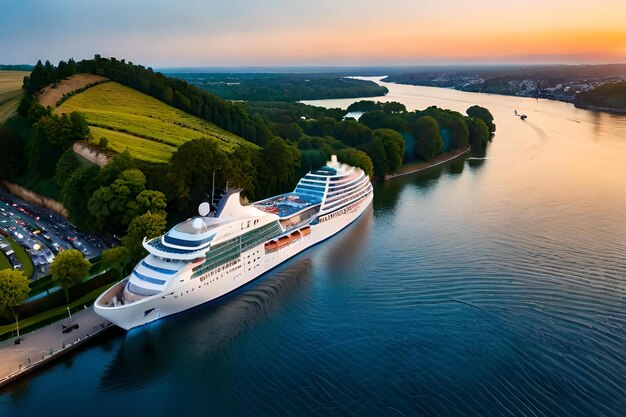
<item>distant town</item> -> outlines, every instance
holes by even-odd
[[[404,84],[451,88],[465,91],[489,93],[551,99],[575,103],[576,95],[606,84],[626,81],[626,64],[608,64],[606,65],[552,65],[530,66],[514,66],[448,67],[424,68],[408,73],[390,75],[383,80]]]

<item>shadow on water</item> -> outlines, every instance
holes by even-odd
[[[485,163],[486,151],[485,149],[473,152],[469,158],[462,158],[449,163],[438,166],[416,173],[394,178],[392,180],[376,184],[374,198],[374,207],[377,215],[382,214],[388,214],[392,215],[397,207],[397,203],[403,191],[407,185],[415,187],[423,194],[427,194],[434,190],[441,177],[445,175],[455,178],[461,175],[464,172],[466,161],[468,166],[473,169],[480,168]]]
[[[467,160],[467,165],[472,171],[476,171],[483,167],[487,159],[488,146],[487,148],[482,148],[472,149],[470,156]]]
[[[350,271],[358,260],[367,242],[369,242],[370,234],[373,224],[373,207],[369,206],[363,213],[353,224],[330,239],[323,244],[324,255],[321,259],[325,266],[340,274],[341,272]]]
[[[130,331],[122,342],[115,356],[102,376],[100,382],[100,390],[111,391],[141,388],[153,383],[170,372],[173,367],[177,368],[186,361],[189,367],[193,367],[198,360],[211,362],[211,358],[248,329],[263,321],[295,298],[302,297],[310,286],[313,270],[313,264],[309,258],[304,258],[271,273],[230,297],[218,302],[198,307],[174,316]]]

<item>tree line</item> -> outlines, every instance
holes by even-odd
[[[77,73],[92,73],[100,75],[154,97],[165,103],[213,123],[244,138],[249,141],[262,146],[266,143],[270,136],[270,132],[258,115],[250,114],[244,110],[241,104],[231,102],[220,98],[182,80],[165,76],[159,72],[154,72],[152,68],[127,62],[123,59],[119,60],[113,57],[107,59],[96,54],[93,59],[76,62],[72,59],[66,61],[60,61],[56,67],[47,60],[44,64],[39,60],[30,75],[25,77],[23,86],[27,93],[31,94],[52,83]]]
[[[396,171],[403,163],[419,160],[428,160],[445,151],[456,149],[465,149],[470,145],[476,148],[484,148],[497,128],[488,109],[478,106],[473,106],[467,109],[466,115],[433,106],[424,110],[408,111],[403,104],[396,102],[377,102],[364,100],[352,104],[346,111],[364,112],[358,121],[350,118],[344,119],[346,112],[340,109],[327,109],[295,103],[280,103],[252,102],[246,103],[246,108],[261,114],[273,134],[295,142],[302,153],[302,173],[320,166],[335,152],[342,160],[364,169],[370,176],[383,177]]]
[[[290,102],[319,99],[382,96],[389,92],[387,88],[370,81],[347,78],[340,74],[322,74],[316,73],[308,74],[262,73],[233,73],[217,74],[195,73],[171,73],[170,76],[185,80],[211,93],[230,100]]]

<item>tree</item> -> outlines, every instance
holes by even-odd
[[[378,129],[373,131],[374,140],[381,140],[385,154],[386,167],[385,168],[385,174],[392,173],[401,167],[403,160],[405,145],[404,138],[396,131],[389,129]]]
[[[101,137],[99,141],[99,147],[103,149],[107,149],[109,142],[107,138],[105,137]]]
[[[162,192],[153,190],[143,190],[136,196],[135,200],[128,203],[126,212],[124,214],[125,218],[122,223],[125,224],[129,224],[132,219],[149,211],[153,213],[165,213],[165,209],[167,205],[165,196]]]
[[[114,269],[117,273],[119,281],[122,277],[123,273],[130,261],[130,257],[129,252],[127,248],[123,246],[119,246],[104,250],[101,254],[101,263],[103,268],[108,269]]]
[[[21,175],[26,167],[26,162],[24,156],[24,143],[19,135],[8,128],[0,125],[0,147],[3,151],[0,154],[0,178],[7,179],[12,179]]]
[[[46,130],[40,123],[35,123],[32,129],[32,138],[29,144],[27,155],[28,168],[30,172],[44,178],[49,178],[55,175],[56,164],[64,150],[60,147],[50,142],[47,137]]]
[[[100,169],[95,165],[89,165],[80,167],[75,171],[71,175],[65,182],[61,190],[61,196],[64,207],[68,210],[70,219],[80,228],[90,230],[95,230],[95,221],[88,208],[88,198],[98,187],[98,183]]]
[[[68,148],[63,154],[56,164],[55,173],[54,179],[57,184],[62,188],[66,182],[76,170],[80,167],[80,163],[77,157],[72,148]]]
[[[348,112],[369,112],[379,110],[380,106],[380,102],[375,102],[371,100],[360,100],[362,101],[355,102],[348,106],[346,110]]]
[[[360,150],[353,148],[345,148],[337,151],[337,156],[340,161],[352,166],[361,168],[368,176],[373,176],[374,172],[374,167],[372,161],[368,155],[364,152]]]
[[[391,102],[385,102],[381,103],[381,107],[384,112],[387,113],[403,113],[407,111],[406,107],[404,104],[397,102],[393,101]]]
[[[425,159],[429,159],[440,153],[443,147],[443,143],[439,131],[439,127],[437,122],[432,116],[420,116],[411,127],[411,132],[415,138],[416,141],[414,150],[415,156]]]
[[[203,138],[186,142],[179,147],[172,157],[168,174],[174,186],[176,202],[180,211],[189,212],[201,202],[206,200],[207,195],[211,192],[214,171],[216,175],[216,187],[222,187],[226,182],[227,178],[225,174],[229,166],[228,156],[218,146],[215,140]]]
[[[128,211],[130,203],[136,199],[137,195],[144,191],[146,182],[145,175],[138,169],[134,168],[123,171],[115,181],[110,186],[102,186],[93,193],[89,199],[87,206],[91,215],[96,219],[96,225],[99,230],[106,230],[118,231],[131,220]]]
[[[83,253],[75,249],[63,250],[58,254],[50,265],[50,272],[53,282],[62,287],[65,293],[66,303],[69,303],[69,288],[83,281],[88,276],[91,266],[91,262],[83,257]]]
[[[450,129],[451,137],[451,148],[456,149],[464,149],[468,147],[469,141],[469,129],[466,122],[464,120],[456,118],[449,118],[446,123],[446,127]]]
[[[0,309],[4,311],[8,308],[11,312],[16,322],[17,334],[19,338],[19,328],[18,317],[14,309],[16,307],[24,303],[26,300],[30,291],[29,281],[22,271],[15,269],[5,269],[0,271]]]
[[[370,128],[355,120],[344,120],[338,124],[335,133],[335,137],[345,144],[351,146],[356,146],[364,144],[372,140],[372,132]]]
[[[79,112],[75,111],[70,114],[70,119],[72,126],[74,139],[84,139],[88,138],[90,131],[85,116]]]
[[[375,129],[387,127],[387,119],[389,116],[388,114],[380,110],[376,110],[374,111],[370,111],[365,113],[359,118],[359,122],[367,126],[371,129]]]
[[[263,163],[261,168],[263,181],[265,188],[266,194],[271,194],[283,192],[295,186],[297,180],[296,175],[300,167],[301,161],[301,155],[294,143],[283,140],[277,136],[268,141],[266,145],[262,150],[262,157]]]
[[[468,108],[466,112],[469,117],[473,118],[477,118],[482,120],[487,126],[490,134],[495,132],[497,126],[493,122],[494,119],[492,115],[489,110],[483,107],[475,105]]]
[[[148,212],[140,216],[136,217],[130,222],[127,235],[122,238],[123,245],[128,249],[128,253],[133,262],[137,262],[147,254],[142,243],[144,238],[151,239],[163,234],[166,227],[166,218],[164,213],[154,213]]]
[[[469,141],[472,147],[477,147],[482,148],[486,147],[489,140],[490,135],[488,126],[482,119],[476,118],[472,118],[468,124],[469,132]]]

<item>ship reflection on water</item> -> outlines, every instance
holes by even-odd
[[[303,297],[309,288],[313,274],[313,263],[308,257],[290,263],[258,280],[222,300],[195,308],[171,317],[130,331],[122,342],[116,355],[101,378],[101,388],[105,390],[136,388],[151,384],[155,380],[179,367],[193,367],[195,361],[207,359],[214,353],[226,348],[232,340],[278,311],[293,299]]]

